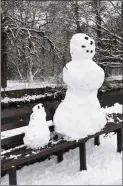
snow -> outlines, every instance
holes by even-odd
[[[42,88],[50,87],[54,88],[60,86],[60,83],[57,81],[61,78],[59,77],[53,77],[55,78],[51,77],[53,78],[50,77],[50,78],[43,81],[41,80],[34,80],[34,81],[30,83],[25,80],[26,81],[22,80],[7,80],[7,87],[5,89],[6,91],[15,90],[27,89]],[[1,87],[1,91],[4,91],[3,87],[2,89]]]
[[[51,156],[51,160],[46,160],[42,162],[33,164],[34,165],[25,166],[19,170],[17,172],[17,181],[18,185],[122,185],[122,154],[116,152],[117,140],[117,136],[112,133],[112,134],[107,135],[107,137],[101,136],[101,145],[99,146],[89,146],[89,142],[87,142],[87,171],[79,171],[79,149],[77,148],[68,152],[64,154],[64,159],[61,163],[57,163],[57,161],[56,156]],[[8,174],[1,178],[1,185],[7,185],[10,183],[9,182]]]
[[[111,81],[120,80],[118,81],[122,80],[123,80],[123,79],[122,75],[113,75],[106,78],[107,81]]]
[[[18,159],[19,156],[20,158],[21,154],[17,154],[19,155],[11,155],[5,159]]]
[[[6,97],[2,99],[1,98],[1,103],[5,103],[14,102],[24,101],[22,102],[34,100],[46,97],[46,96],[50,96],[53,94],[50,93],[48,93],[44,95],[30,95],[19,98],[12,98]]]
[[[5,153],[8,153],[12,151],[20,148],[25,147],[25,145],[19,145],[21,146],[17,146],[13,148],[11,148],[7,150],[3,150],[1,153],[1,154],[3,157]]]
[[[36,149],[43,147],[48,144],[48,143],[50,139],[50,132],[48,124],[46,120],[46,114],[43,107],[42,108],[42,104],[37,104],[39,105],[34,106],[32,110],[33,110],[33,112],[30,117],[29,125],[27,127],[25,131],[25,135],[23,140],[25,145],[28,147]]]
[[[123,105],[118,104],[120,103],[115,103],[113,106],[109,107],[105,106],[107,107],[103,108],[102,109],[105,114],[107,114],[117,113],[122,114],[123,112]]]
[[[105,114],[102,112],[101,107],[99,101],[97,97],[97,92],[99,88],[100,88],[104,81],[104,73],[103,69],[98,66],[92,59],[95,53],[95,41],[85,34],[80,33],[73,36],[70,42],[70,51],[72,58],[71,62],[67,63],[66,67],[64,67],[63,72],[63,81],[67,84],[67,88],[66,97],[58,107],[55,113],[54,117],[54,121],[56,132],[63,134],[69,140],[77,140],[85,137],[90,134],[93,134],[101,130],[105,126],[106,122]]]
[[[20,134],[25,133],[25,131],[27,127],[28,126],[23,126],[25,127],[22,127],[14,129],[1,132],[1,139],[3,139],[13,136]]]

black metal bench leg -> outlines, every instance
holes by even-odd
[[[121,133],[121,151],[123,151],[123,126],[122,124]]]
[[[100,144],[100,136],[98,136],[94,138],[94,145],[95,145],[99,146]]]
[[[80,171],[83,170],[87,170],[86,163],[86,149],[85,142],[81,143],[79,147],[80,161]]]
[[[15,166],[11,166],[11,167],[9,171],[9,185],[17,185],[17,181],[16,168]]]
[[[121,136],[121,129],[119,129],[115,132],[117,132],[117,152],[121,152],[121,141],[122,143]]]
[[[61,151],[57,153],[57,161],[59,164],[62,160],[63,162],[63,152]]]

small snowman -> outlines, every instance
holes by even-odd
[[[25,136],[23,140],[25,145],[33,149],[38,149],[45,146],[46,145],[47,145],[50,139],[50,133],[48,125],[48,122],[46,120],[46,114],[43,107],[42,108],[42,104],[37,104],[39,105],[34,106],[32,110],[33,110],[33,112],[30,117],[30,121],[28,126],[27,127],[25,132]]]

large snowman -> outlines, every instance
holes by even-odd
[[[95,41],[85,34],[81,33],[77,33],[71,38],[70,43],[70,50],[72,61],[65,66],[63,70],[63,81],[67,84],[67,88],[66,97],[58,107],[54,116],[54,120],[55,128],[56,132],[63,134],[68,140],[77,140],[81,138],[85,137],[90,134],[94,134],[95,132],[99,131],[103,128],[106,123],[106,119],[99,102],[97,96],[98,89],[100,88],[104,80],[104,73],[103,69],[98,66],[92,59],[95,54]]]

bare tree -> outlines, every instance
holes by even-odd
[[[6,44],[7,46],[8,75],[14,78],[27,79],[32,82],[34,78],[39,77],[44,78],[42,77],[55,76],[60,74],[65,64],[71,60],[69,49],[69,42],[73,34],[79,32],[83,32],[88,34],[96,40],[97,46],[97,50],[95,60],[105,63],[106,62],[113,62],[118,63],[123,60],[123,38],[122,25],[123,21],[122,16],[122,1],[100,1],[102,0],[82,1],[77,0],[69,1],[40,1],[42,2],[34,1],[11,1],[7,1],[6,5],[2,4],[2,8],[7,10],[5,23],[2,22],[2,26],[6,32],[7,38]],[[1,16],[5,17],[5,11],[3,11]]]
[[[4,15],[5,16],[1,15],[1,84],[2,88],[6,88],[7,86],[7,43],[6,45],[7,41],[7,37],[4,26],[6,20],[6,16],[7,10],[4,10]],[[6,2],[5,0],[4,3],[4,7],[6,3]]]
[[[44,54],[44,50],[50,53],[51,50],[55,50],[55,47],[53,43],[49,38],[45,32],[45,31],[40,29],[45,25],[50,23],[45,20],[44,19],[43,24],[40,23],[39,16],[40,14],[39,9],[36,5],[29,1],[23,2],[14,1],[13,4],[13,11],[11,8],[6,17],[6,22],[4,26],[6,33],[8,37],[8,46],[9,44],[8,51],[8,58],[11,62],[16,69],[21,79],[22,79],[24,69],[25,69],[27,76],[28,80],[32,82],[33,79],[40,70],[42,61],[41,58],[41,50],[43,51],[42,53]],[[44,44],[44,40],[45,41],[47,46],[45,48]],[[39,23],[37,26],[37,22]],[[9,2],[8,5],[9,7]]]

